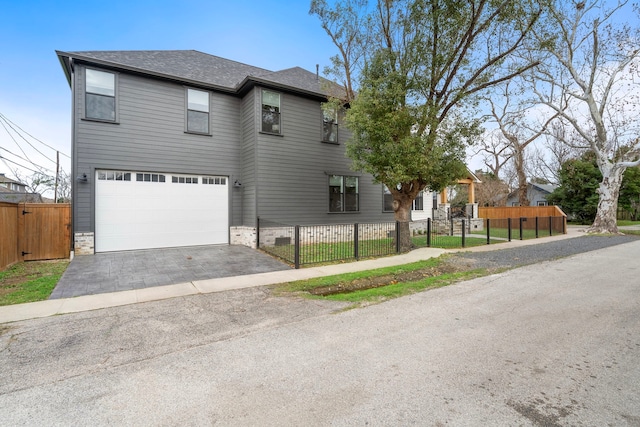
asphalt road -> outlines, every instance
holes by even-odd
[[[575,426],[640,426],[640,240],[567,258],[524,267],[356,310],[340,311],[341,304],[272,297],[265,288],[190,297],[0,325],[0,425],[279,425],[374,425],[475,426],[496,425]]]

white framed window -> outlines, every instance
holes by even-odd
[[[116,75],[113,73],[86,68],[85,73],[85,118],[99,120],[116,122]]]
[[[546,201],[537,201],[537,206],[547,206],[548,204],[548,202]]]
[[[185,176],[174,176],[176,175],[172,176],[172,183],[187,184],[198,184],[199,179],[197,178],[199,177]]]
[[[131,172],[115,171],[98,171],[98,180],[121,181],[131,181]]]
[[[423,193],[424,192],[420,191],[412,203],[412,210],[415,211],[423,211],[424,209],[424,200]]]
[[[338,142],[338,115],[336,110],[328,110],[323,109],[323,128],[322,141],[337,144]]]
[[[204,177],[202,178],[202,182],[203,184],[216,185],[226,185],[226,177]]]
[[[205,91],[188,88],[187,91],[187,132],[190,132],[204,134],[209,134],[210,110],[210,96],[209,92]]]
[[[263,132],[281,135],[281,117],[280,94],[276,92],[266,90],[262,90],[261,130]]]
[[[329,212],[355,212],[359,211],[359,178],[355,176],[329,175]]]
[[[166,178],[165,175],[161,174],[149,173],[136,173],[136,181],[139,182],[157,182],[162,183],[166,182]]]

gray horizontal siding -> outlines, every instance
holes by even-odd
[[[285,94],[281,94],[281,104],[282,136],[258,134],[258,181],[260,185],[258,195],[258,214],[262,218],[288,223],[307,224],[320,223],[371,222],[393,220],[393,214],[382,212],[382,190],[380,184],[374,184],[371,175],[353,172],[351,168],[351,160],[345,156],[345,144],[350,134],[341,126],[339,134],[340,145],[321,143],[322,131],[322,114],[319,102]],[[359,213],[329,213],[328,173],[359,176],[359,189],[360,209]]]
[[[75,106],[75,131],[77,163],[77,174],[87,173],[90,178],[90,184],[75,186],[74,198],[75,208],[75,232],[94,231],[94,197],[93,174],[95,169],[106,168],[193,174],[228,175],[232,183],[241,176],[242,138],[240,122],[241,100],[235,97],[214,93],[211,97],[210,112],[212,136],[185,134],[185,86],[119,73],[117,81],[118,124],[81,120],[84,107],[84,71],[80,66],[76,75]],[[241,200],[236,200],[238,192],[231,188],[232,226],[241,224]]]

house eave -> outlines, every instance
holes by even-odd
[[[61,59],[69,82],[70,78],[71,67],[65,69],[65,63],[70,63],[71,59],[75,63],[80,63],[88,65],[97,65],[113,71],[125,71],[134,74],[147,77],[153,77],[158,79],[170,81],[191,86],[208,89],[229,94],[238,94],[235,89],[177,76],[152,71],[141,68],[121,64],[110,61],[102,60],[76,54],[64,52],[58,52],[58,55]],[[66,57],[66,60],[63,61],[62,57]]]

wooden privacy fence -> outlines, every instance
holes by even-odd
[[[523,226],[526,229],[534,229],[535,225],[533,221],[529,221],[526,219],[541,218],[562,217],[566,227],[566,214],[557,206],[514,206],[512,207],[479,207],[478,214],[479,218],[488,219],[506,219],[511,218],[514,220],[521,218],[523,218],[525,222]]]
[[[0,269],[19,261],[26,261],[67,258],[70,256],[71,213],[70,204],[46,204],[22,203],[18,204],[0,202]]]

